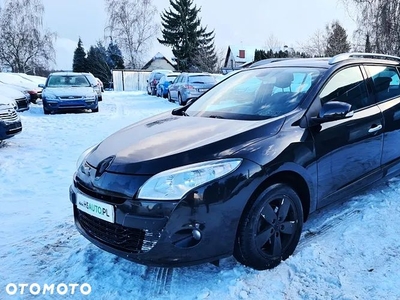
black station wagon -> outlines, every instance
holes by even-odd
[[[170,267],[210,262],[232,255],[242,264],[261,270],[274,267],[293,253],[299,241],[303,223],[312,212],[330,203],[377,181],[400,173],[400,58],[385,55],[362,53],[346,53],[330,58],[283,60],[240,71],[219,83],[196,100],[189,101],[187,105],[129,126],[112,135],[82,155],[70,189],[70,198],[73,204],[76,227],[87,239],[107,251],[141,264]]]

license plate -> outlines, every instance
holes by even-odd
[[[200,92],[205,92],[209,89],[205,89],[201,88],[197,90]]]
[[[111,205],[98,201],[94,200],[83,195],[78,193],[77,196],[77,208],[82,211],[95,217],[111,223],[114,223],[114,207]]]

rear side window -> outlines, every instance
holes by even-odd
[[[385,101],[392,98],[400,96],[400,80],[399,76],[398,71],[395,67],[385,66],[366,66],[367,71],[372,80],[374,88],[375,95],[378,103],[379,102]]]
[[[214,83],[216,82],[215,78],[213,76],[201,75],[197,75],[195,76],[189,76],[189,83],[207,84]]]
[[[366,85],[360,69],[357,65],[356,67],[351,67],[341,70],[332,77],[328,82],[321,92],[320,95],[321,104],[324,104],[330,101],[338,101],[348,103],[352,105],[352,110],[356,110],[373,104],[373,99],[372,101],[368,95]]]

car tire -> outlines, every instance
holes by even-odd
[[[156,89],[151,88],[151,94],[152,96],[156,95]]]
[[[43,111],[45,115],[49,115],[50,113],[49,109],[48,111],[45,107],[43,107]]]
[[[102,101],[102,96],[99,96],[98,99],[98,101]]]
[[[173,100],[172,100],[170,92],[169,91],[167,97],[169,102],[173,102]]]
[[[99,107],[98,106],[94,109],[92,109],[92,113],[96,113],[99,112]]]
[[[178,93],[178,101],[179,105],[183,106],[184,105],[182,97],[180,93]]]
[[[240,263],[258,270],[263,270],[272,268],[276,266],[283,260],[287,259],[294,251],[299,241],[303,224],[303,212],[301,200],[297,194],[289,185],[278,183],[270,186],[257,197],[254,202],[248,204],[242,216],[238,229],[234,252],[234,256]]]

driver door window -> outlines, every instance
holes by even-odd
[[[356,67],[351,67],[340,71],[334,75],[323,89],[320,94],[320,99],[322,105],[330,101],[339,101],[347,103],[352,105],[352,110],[356,110],[361,109],[370,105],[374,103],[372,98],[368,96],[366,85],[360,69],[357,65]]]

